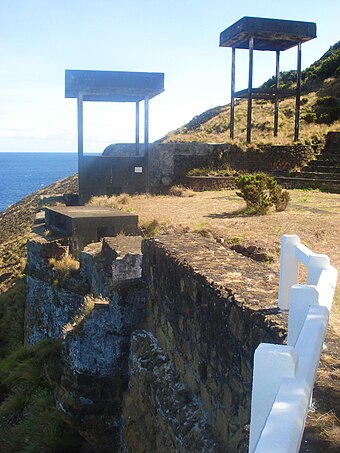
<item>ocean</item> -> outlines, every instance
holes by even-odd
[[[0,212],[23,197],[56,181],[63,178],[77,173],[77,153],[60,153],[50,152],[46,153],[36,152],[0,152]]]

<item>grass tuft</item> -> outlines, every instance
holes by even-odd
[[[172,186],[169,191],[169,195],[173,196],[182,197],[191,197],[195,196],[195,192],[193,190],[189,189],[186,188],[180,185],[176,185],[178,186]]]
[[[156,235],[156,234],[160,232],[161,226],[158,220],[157,219],[153,219],[153,220],[146,221],[142,221],[139,223],[139,227],[143,236],[146,237],[152,237]]]
[[[64,276],[75,274],[79,271],[80,267],[80,265],[79,261],[73,258],[69,255],[65,255],[60,259],[53,258],[49,259],[49,263],[54,270]]]

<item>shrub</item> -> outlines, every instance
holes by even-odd
[[[317,118],[316,114],[311,112],[307,113],[301,118],[307,123],[312,123],[316,122]]]
[[[331,124],[332,123],[340,118],[340,108],[337,99],[331,96],[323,96],[325,97],[318,98],[316,103],[315,112],[317,119],[317,123]]]
[[[240,176],[236,179],[236,183],[239,190],[236,194],[245,200],[248,213],[257,214],[266,214],[271,206],[275,205],[277,211],[281,211],[286,209],[290,198],[288,192],[281,187],[273,177],[263,173],[258,173],[256,174],[245,174]]]

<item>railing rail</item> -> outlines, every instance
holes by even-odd
[[[337,270],[331,265],[328,256],[316,254],[300,243],[298,236],[284,235],[281,242],[279,301],[279,307],[283,310],[289,310],[288,319],[288,332],[287,345],[262,344],[255,350],[251,415],[249,453],[297,453],[299,450],[312,394],[318,364],[329,319],[337,277]],[[298,278],[299,261],[308,268],[307,285],[297,284]]]

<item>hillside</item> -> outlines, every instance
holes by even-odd
[[[340,130],[340,41],[334,45],[318,60],[302,72],[301,120],[300,125],[300,142],[307,144],[322,142],[327,132]],[[180,142],[193,142],[226,143],[230,142],[229,129],[230,104],[223,106],[215,107],[195,117],[186,124],[174,131],[170,132],[164,137],[158,141],[159,143]],[[293,142],[294,135],[295,98],[289,98],[280,101],[279,122],[279,133],[277,138],[273,137],[273,124],[274,102],[266,100],[253,100],[253,117],[252,142],[259,144],[269,143],[278,144],[285,144]],[[236,100],[235,113],[235,139],[237,143],[245,143],[246,135],[247,99]],[[281,72],[280,83],[280,88],[294,88],[296,76],[296,71]],[[261,86],[271,89],[276,81],[273,76]]]
[[[17,277],[22,273],[25,266],[26,246],[27,239],[37,211],[44,205],[44,198],[56,194],[60,194],[77,191],[77,176],[72,176],[56,182],[25,197],[2,212],[0,214],[0,293],[10,288]]]

